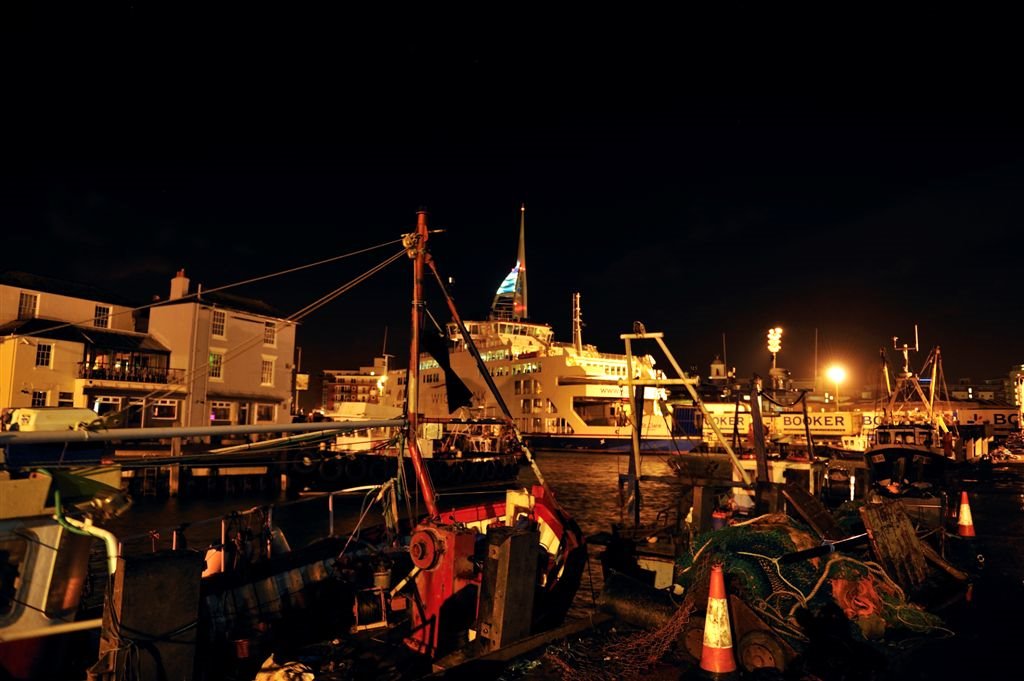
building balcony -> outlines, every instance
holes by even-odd
[[[145,383],[150,383],[168,385],[184,385],[185,379],[185,369],[177,369],[147,368],[142,367],[132,368],[112,368],[100,367],[94,368],[85,363],[79,363],[78,370],[78,378],[116,382]]]

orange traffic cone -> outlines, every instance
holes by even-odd
[[[960,504],[958,524],[958,535],[962,537],[975,537],[975,531],[971,511],[966,490],[962,491]]]
[[[713,674],[728,674],[736,671],[737,667],[734,655],[722,565],[714,564],[711,570],[709,592],[700,665],[700,669]]]

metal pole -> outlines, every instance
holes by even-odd
[[[629,495],[633,511],[634,527],[639,527],[640,521],[640,504],[641,504],[639,483],[640,471],[640,431],[643,406],[644,387],[634,387],[633,380],[632,353],[630,340],[627,336],[625,340],[627,371],[627,388],[633,414],[632,415],[633,426],[632,431],[632,454],[629,466]]]
[[[419,356],[419,335],[423,310],[422,291],[426,244],[428,237],[426,210],[419,210],[415,234],[406,235],[405,244],[409,257],[413,259],[414,267],[413,296],[411,314],[411,332],[408,383],[407,415],[409,426],[408,444],[410,455],[428,513],[432,519],[440,516],[436,502],[432,482],[428,474],[418,446],[418,420]]]
[[[301,366],[302,348],[297,346],[296,349],[297,353],[296,366],[293,378],[294,392],[294,401],[292,407],[292,414],[295,415],[300,413],[299,406],[299,397],[298,376],[301,371]]]

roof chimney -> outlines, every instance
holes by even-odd
[[[190,281],[185,275],[185,270],[180,268],[171,282],[169,299],[173,300],[182,298],[188,295]]]

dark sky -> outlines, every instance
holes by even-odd
[[[34,18],[7,97],[10,160],[3,175],[0,267],[93,283],[145,301],[166,289],[177,268],[208,289],[398,240],[423,206],[438,229],[431,247],[465,317],[481,316],[515,258],[519,203],[526,202],[531,319],[551,323],[559,340],[571,340],[571,294],[581,292],[585,340],[617,353],[634,320],[661,331],[681,364],[705,367],[723,345],[740,376],[768,372],[765,330],[777,324],[785,329],[779,363],[803,378],[814,373],[816,331],[819,367],[840,359],[862,383],[871,380],[879,349],[920,329],[922,352],[941,344],[947,377],[997,378],[1024,361],[1024,323],[1019,304],[1024,178],[1024,136],[1013,45],[954,16],[941,25],[892,17],[844,32],[844,17],[802,16],[806,30],[780,16],[755,16],[740,2],[717,16],[486,17],[473,15],[378,17],[301,14],[185,14],[125,4],[103,14]],[[404,260],[302,320],[303,369],[355,368],[382,350],[405,355],[411,273]],[[235,290],[294,313],[399,250],[392,247]]]

